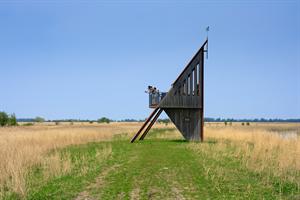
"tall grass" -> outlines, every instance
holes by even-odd
[[[240,160],[248,170],[267,175],[263,177],[278,177],[283,181],[288,181],[298,184],[298,188],[300,188],[300,135],[294,134],[287,136],[286,135],[292,133],[299,133],[300,125],[298,124],[256,124],[255,126],[245,127],[237,125],[231,127],[218,125],[209,125],[205,127],[205,138],[206,142],[200,144],[198,143],[194,143],[190,144],[190,147],[195,150],[208,156],[218,159],[222,156],[224,156]]]
[[[70,145],[91,142],[109,140],[116,135],[126,133],[130,135],[134,134],[140,127],[142,123],[117,123],[103,124],[75,123],[71,125],[70,123],[62,123],[58,126],[53,123],[44,123],[31,126],[8,127],[0,128],[0,199],[4,191],[12,191],[22,196],[26,195],[26,178],[32,166],[39,165],[44,169],[44,179],[51,177],[68,173],[72,168],[72,163],[68,154],[62,157],[56,150]],[[249,126],[242,126],[237,123],[230,126],[224,126],[224,123],[207,123],[205,129],[205,143],[192,143],[188,145],[196,151],[206,154],[217,159],[221,156],[230,156],[234,159],[238,159],[250,170],[279,177],[283,180],[288,180],[299,184],[300,170],[300,143],[299,136],[287,137],[283,137],[277,133],[284,134],[294,132],[300,134],[300,124],[252,124]],[[165,134],[159,135],[159,137],[177,138],[181,137],[178,131],[172,131],[168,130]],[[104,152],[98,152],[99,159],[104,159],[110,154],[111,149],[107,148]],[[167,128],[162,124],[158,124],[153,128]],[[214,145],[211,145],[210,141],[214,141]],[[169,128],[174,126],[170,124]]]
[[[54,124],[45,123],[40,125],[28,126],[10,127],[0,128],[0,198],[4,190],[9,190],[24,196],[26,193],[26,177],[30,167],[37,165],[42,165],[46,172],[45,177],[65,173],[70,169],[71,162],[68,157],[62,158],[56,153],[48,155],[48,151],[58,149],[70,145],[91,142],[107,140],[111,139],[114,135],[124,133],[133,133],[140,127],[140,123],[116,123],[95,125],[85,124],[78,124],[70,125],[66,123],[56,127]]]

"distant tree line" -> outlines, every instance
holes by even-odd
[[[111,121],[111,120],[105,117],[103,117],[99,119],[96,121],[99,123],[110,123]]]
[[[298,119],[278,119],[280,118],[270,119],[272,118],[268,119],[263,118],[257,119],[259,118],[251,119],[242,119],[226,118],[205,118],[204,121],[207,122],[300,122],[300,118]]]
[[[166,126],[170,123],[170,119],[166,118],[164,119],[158,119],[157,121],[160,123],[162,123],[166,125]]]
[[[15,120],[18,122],[45,122],[43,121],[52,122],[96,122],[101,123],[120,122],[142,122],[146,120],[144,119],[131,119],[113,120],[106,117],[103,117],[96,120],[84,119],[65,119],[49,120],[45,120],[45,119],[41,117],[38,117],[34,118],[19,118]],[[282,122],[300,122],[300,118],[298,119],[282,119],[278,118],[270,119],[263,118],[257,119],[259,118],[253,119],[244,119],[224,118],[205,118],[204,121],[207,122],[228,122],[226,123],[233,122]],[[166,119],[158,119],[157,121],[161,123],[166,123],[166,124],[170,123],[170,121],[167,117]],[[14,113],[13,116],[15,117]]]
[[[58,125],[62,122],[70,122],[72,125],[75,122],[87,122],[91,123],[91,124],[95,122],[102,123],[109,123],[115,121],[105,117],[103,117],[96,120],[84,119],[63,119],[47,120],[43,119],[45,118],[40,117],[36,117],[34,118],[18,118],[17,121],[20,122],[25,122],[29,124],[33,123],[34,122],[53,122],[57,125]]]
[[[47,121],[42,117],[36,116],[38,117],[34,118],[34,122],[36,122],[41,123]]]
[[[56,119],[54,120],[43,120],[46,122],[86,122],[95,121],[97,120],[81,119]],[[18,118],[17,121],[20,122],[37,122],[37,119],[35,118]]]
[[[17,122],[17,120],[15,114],[7,114],[7,113],[2,111],[1,113],[0,111],[0,126],[14,126],[18,125]]]
[[[146,120],[144,119],[124,119],[120,120],[117,120],[117,122],[142,122]]]
[[[44,121],[48,122],[96,122],[100,123],[115,122],[142,122],[146,120],[144,119],[128,119],[116,120],[110,119],[106,117],[103,117],[95,120],[87,119],[63,119],[47,120]],[[20,122],[36,122],[36,118],[18,118],[17,121]]]

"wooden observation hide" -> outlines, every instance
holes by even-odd
[[[140,140],[143,140],[155,122],[158,118],[162,111],[165,111],[166,113],[186,140],[197,141],[203,141],[204,109],[204,52],[207,52],[204,47],[208,45],[208,40],[206,40],[198,51],[173,83],[171,89],[166,93],[149,94],[149,107],[154,109],[154,110],[147,119],[139,130],[131,140],[133,143],[144,130],[143,134],[141,135]]]

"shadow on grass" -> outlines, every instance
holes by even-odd
[[[163,141],[178,143],[192,143],[203,144],[201,143],[206,144],[214,144],[219,143],[217,142],[219,141],[210,139],[208,140],[204,140],[203,142],[199,141],[190,141],[183,139],[167,139]]]
[[[155,141],[159,142],[163,142],[180,143],[191,143],[204,144],[208,144],[212,145],[218,143],[218,142],[219,141],[210,139],[208,140],[204,140],[203,142],[199,141],[190,141],[183,139],[170,139],[154,138],[147,138],[149,139],[141,140],[136,140],[140,142],[144,141],[148,141],[155,142]]]
[[[150,137],[152,138],[147,138],[143,140],[138,140],[137,138],[136,142],[162,142],[166,143],[170,142],[175,143],[188,143],[188,141],[183,139],[172,139],[164,138],[160,138]]]
[[[183,139],[167,139],[166,141],[170,142],[179,143],[188,143],[188,141]]]

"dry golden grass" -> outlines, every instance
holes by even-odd
[[[8,127],[0,128],[0,193],[4,186],[19,194],[25,194],[26,192],[25,179],[29,168],[37,164],[43,165],[47,170],[45,177],[65,173],[70,169],[71,162],[68,157],[61,159],[58,153],[51,154],[51,156],[46,156],[47,152],[73,144],[79,144],[98,141],[109,140],[116,134],[128,133],[132,134],[137,131],[141,124],[142,123],[117,123],[103,124],[75,123],[72,125],[69,123],[62,123],[59,125],[55,125],[55,123],[39,123],[32,126],[28,126]],[[164,125],[156,125],[157,128]]]
[[[279,177],[283,180],[288,180],[292,182],[296,182],[300,187],[300,134],[300,124],[292,123],[260,123],[252,124],[249,126],[241,126],[241,123],[237,123],[232,126],[224,126],[224,123],[215,124],[211,123],[212,124],[206,124],[205,131],[205,141],[215,141],[214,145],[211,145],[207,142],[201,144],[193,143],[189,146],[194,149],[217,159],[220,156],[230,156],[241,160],[246,167],[252,171],[266,173],[270,175]],[[226,151],[226,149],[233,149],[233,151]]]
[[[44,168],[45,178],[68,173],[72,167],[69,155],[62,157],[55,150],[70,145],[91,142],[109,140],[115,135],[119,134],[128,133],[131,137],[140,127],[142,123],[117,123],[103,124],[75,123],[72,125],[69,123],[61,123],[59,126],[54,123],[43,123],[32,126],[6,127],[0,129],[0,199],[1,197],[1,191],[5,187],[19,194],[26,194],[26,177],[30,167],[38,164]],[[207,123],[205,127],[205,140],[218,140],[211,150],[209,143],[191,143],[190,147],[195,150],[218,158],[230,144],[235,149],[232,155],[243,162],[248,169],[260,172],[267,172],[273,175],[299,183],[300,159],[300,142],[299,138],[300,130],[300,124],[266,123],[253,123],[249,126],[241,126],[241,123],[235,123],[231,126],[224,126],[224,123]],[[179,131],[168,131],[169,132],[158,137],[181,138]],[[104,150],[98,153],[100,159],[105,159],[111,152],[111,147]],[[167,128],[174,127],[173,125],[156,124],[154,128]],[[276,133],[279,132],[283,134],[294,133],[291,138],[284,138]],[[48,154],[51,149],[54,153]],[[84,167],[81,172],[84,173]]]

